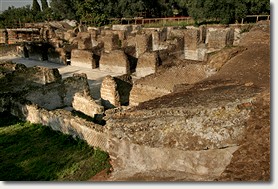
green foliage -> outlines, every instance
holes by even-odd
[[[44,11],[48,9],[49,8],[47,0],[41,0],[42,10]]]
[[[26,6],[24,7],[17,8],[13,7],[9,7],[8,10],[6,10],[0,14],[0,28],[10,28],[19,27],[25,23],[34,21],[34,17],[32,12],[30,6]]]
[[[221,23],[226,24],[234,22],[243,18],[248,14],[259,14],[263,13],[268,14],[270,13],[270,5],[268,0],[192,0],[188,1],[188,5],[189,15],[193,17],[197,23],[204,20],[208,21],[215,20]]]
[[[76,7],[78,0],[51,0],[50,5],[53,12],[53,17],[55,20],[70,19],[75,19],[77,18],[75,14],[76,12]]]
[[[19,23],[32,22],[36,22],[48,20],[53,20],[74,19],[82,22],[88,25],[102,26],[108,23],[109,18],[131,18],[141,16],[150,18],[155,17],[191,16],[195,21],[197,25],[201,23],[210,22],[216,22],[225,24],[232,23],[239,21],[247,15],[262,14],[270,14],[270,0],[150,0],[70,0],[50,0],[50,8],[48,5],[47,0],[41,0],[42,6],[42,12],[37,0],[33,0],[33,4],[32,9],[26,7],[18,8],[11,7],[0,15],[0,27],[17,27]]]
[[[32,9],[33,13],[36,14],[42,11],[41,10],[39,3],[38,4],[37,0],[33,0]]]
[[[0,113],[0,147],[1,151],[0,156],[0,180],[11,181],[46,181],[53,180],[76,181],[87,180],[102,170],[105,169],[109,170],[111,166],[109,163],[109,155],[99,149],[94,149],[82,140],[72,138],[71,136],[63,134],[57,131],[53,131],[48,127],[36,124],[32,124],[20,121],[14,117],[6,113]]]

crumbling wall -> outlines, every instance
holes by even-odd
[[[152,50],[152,38],[151,34],[146,34],[142,33],[144,34],[137,34],[135,38],[136,54],[137,59],[140,55],[141,55],[146,52],[148,52]]]
[[[87,50],[92,49],[92,45],[91,34],[88,32],[79,32],[77,35],[78,45],[78,49],[83,50]]]
[[[74,66],[82,67],[87,68],[93,69],[97,68],[98,65],[97,62],[94,58],[93,54],[91,50],[87,50],[73,49],[71,52],[71,65]]]
[[[53,62],[59,64],[67,65],[67,53],[65,49],[63,48],[49,48],[48,51],[48,61]]]
[[[6,44],[8,39],[7,36],[7,30],[5,29],[0,29],[0,44]]]
[[[227,46],[229,46],[233,45],[234,37],[234,29],[230,28],[207,28],[207,32],[206,41],[207,47],[209,52],[219,50]]]
[[[158,67],[160,63],[158,53],[156,52],[145,52],[145,53],[139,56],[136,69],[136,75],[140,77],[144,77],[151,74],[156,72]]]
[[[88,116],[92,117],[93,118],[97,115],[102,115],[104,111],[104,107],[99,105],[94,101],[90,95],[85,95],[81,93],[76,93],[73,98],[72,107],[76,110],[81,112]]]
[[[120,106],[120,96],[118,91],[117,90],[117,84],[113,77],[109,75],[105,77],[102,82],[100,91],[101,95],[102,105],[107,108],[114,108]]]
[[[125,53],[121,50],[114,50],[109,53],[105,53],[105,52],[101,54],[99,65],[99,69],[102,71],[112,72],[116,73],[125,74],[129,74],[130,72],[130,65],[127,57]]]
[[[28,68],[23,65],[19,65],[11,63],[0,63],[1,73],[2,76],[0,82],[2,87],[1,88],[0,93],[10,93],[20,97],[42,108],[49,110],[53,110],[59,108],[68,107],[72,107],[77,110],[89,116],[93,117],[97,114],[102,114],[104,110],[103,111],[103,107],[95,103],[90,95],[90,91],[86,75],[84,74],[74,74],[73,77],[69,77],[63,80],[62,80],[58,70],[42,67],[34,67]]]
[[[129,99],[130,93],[132,86],[132,80],[131,76],[127,74],[128,75],[116,76],[118,77],[113,77],[109,75],[105,77],[102,83],[100,91],[101,93],[101,97],[103,106],[107,108],[111,108],[118,107],[122,105],[128,105],[129,103]]]
[[[111,31],[105,31],[104,37],[103,35],[101,39],[104,44],[104,52],[109,53],[115,50],[119,49],[120,42],[119,37],[119,35],[114,33]]]

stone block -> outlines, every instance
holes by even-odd
[[[66,65],[67,63],[67,61],[66,52],[64,48],[52,48],[48,49],[48,59],[50,62],[59,63],[57,64],[62,64]]]
[[[94,69],[97,68],[97,64],[93,57],[93,53],[89,50],[83,50],[75,49],[71,51],[71,64],[72,66],[76,66],[81,67]]]
[[[102,36],[102,40],[104,44],[104,51],[108,53],[114,50],[115,50],[119,49],[119,45],[120,43],[119,39],[119,35],[114,33],[110,31],[108,33],[107,30],[104,36]]]
[[[230,28],[208,28],[207,30],[206,43],[209,50],[210,51],[220,50],[221,49],[225,47],[233,44],[234,36],[234,30]]]
[[[74,109],[83,113],[86,115],[94,118],[97,115],[103,114],[104,111],[104,107],[97,104],[90,96],[82,94],[83,93],[76,93],[73,98],[72,106]]]
[[[199,41],[200,41],[200,31],[197,29],[187,29],[189,30],[184,30],[184,49],[187,50],[197,50]]]
[[[139,56],[136,69],[136,75],[140,77],[144,77],[148,75],[152,74],[156,72],[157,68],[159,65],[159,58],[157,52],[145,52],[145,53]]]
[[[79,32],[77,36],[78,40],[78,49],[85,50],[92,49],[92,47],[91,34],[88,32]]]
[[[125,53],[121,50],[115,50],[108,53],[103,52],[100,58],[99,67],[99,69],[102,71],[113,72],[115,73],[126,74],[130,73],[130,65],[127,57]]]
[[[109,75],[107,76],[106,76],[102,82],[101,87],[101,91],[100,89],[102,104],[105,108],[113,108],[117,107],[121,105],[120,102],[120,98],[119,93],[117,90],[117,84],[113,77]]]
[[[152,36],[149,34],[137,34],[135,38],[136,52],[136,58],[137,58],[142,54],[146,52],[148,52],[152,50]]]

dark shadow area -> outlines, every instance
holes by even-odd
[[[100,125],[104,126],[107,123],[105,122],[107,121],[103,120],[103,116],[102,114],[98,114],[94,116],[96,117],[91,117],[86,115],[83,113],[79,111],[74,110],[70,112],[73,114],[71,115],[79,117],[86,120],[86,121],[93,122]]]

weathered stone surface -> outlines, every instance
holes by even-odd
[[[5,72],[5,70],[0,68],[0,71],[1,71],[4,77],[0,80],[1,86],[2,86],[0,90],[2,92],[6,91],[7,92],[14,92],[23,90],[27,90],[33,87],[40,86],[50,83],[54,82],[58,82],[61,80],[61,76],[59,73],[58,69],[53,69],[42,67],[38,67],[40,66],[28,68],[23,65],[20,66],[15,66],[15,70],[11,72],[7,68]],[[9,63],[13,66],[15,64]],[[1,67],[2,63],[0,66]]]
[[[243,52],[243,51],[247,49],[244,47],[233,47],[229,48],[226,48],[218,52],[214,53],[208,55],[207,65],[206,68],[209,75],[211,75],[219,71],[226,62],[237,55]]]
[[[159,88],[146,85],[138,84],[135,83],[133,86],[132,90],[131,90],[129,102],[130,106],[135,106],[139,105],[139,103],[160,97],[170,93],[170,92],[171,91],[163,89],[165,90]]]
[[[130,73],[130,65],[127,57],[123,51],[121,50],[115,50],[108,53],[103,52],[100,58],[99,68],[101,71],[105,71],[117,73],[126,74]]]
[[[136,50],[136,56],[137,58],[142,54],[144,53],[152,50],[152,36],[149,34],[137,34],[135,38]]]
[[[104,45],[104,51],[107,53],[111,52],[115,50],[119,49],[119,43],[120,45],[119,39],[119,35],[116,34],[112,32],[107,32],[106,31],[105,36],[103,36],[101,40],[103,41]]]
[[[63,93],[64,98],[63,100],[65,105],[67,106],[71,106],[73,101],[73,97],[74,97],[76,93],[78,93],[82,92],[82,94],[87,95],[85,94],[89,95],[90,94],[90,90],[86,74],[74,74],[73,77],[64,78],[63,83],[65,90],[64,95]]]
[[[156,72],[160,62],[159,63],[159,58],[157,52],[147,52],[139,56],[137,65],[136,70],[136,75],[140,77],[143,77],[151,74]]]
[[[67,65],[67,60],[66,53],[67,53],[65,49],[63,48],[52,48],[48,49],[48,59],[50,62],[54,62],[55,63]]]
[[[96,115],[100,115],[104,113],[104,109],[103,106],[98,105],[91,97],[90,95],[85,95],[81,93],[76,93],[73,98],[72,107],[76,110],[81,112],[84,113],[84,114],[94,118]]]
[[[219,150],[188,151],[184,151],[173,148],[154,148],[144,145],[137,145],[125,140],[114,140],[110,141],[110,147],[108,151],[112,160],[112,165],[118,168],[112,174],[109,180],[126,181],[179,181],[183,180],[190,181],[211,181],[222,173],[231,160],[233,154],[239,147],[232,147]]]
[[[7,43],[8,40],[7,31],[6,29],[0,29],[0,44],[3,43],[3,44]]]
[[[102,82],[101,87],[101,91],[100,89],[102,103],[104,107],[108,108],[112,108],[120,106],[120,96],[118,91],[117,90],[117,84],[113,77],[109,75],[107,76],[106,76]]]
[[[84,50],[88,50],[92,49],[92,47],[91,34],[88,32],[79,32],[77,36],[78,40],[78,49]]]
[[[204,65],[200,64],[193,63],[189,63],[184,65],[171,67],[157,72],[157,73],[141,78],[136,81],[131,91],[130,98],[130,105],[137,105],[142,102],[162,96],[173,92],[175,85],[184,84],[193,84],[206,78],[207,76]]]
[[[206,43],[208,48],[208,51],[212,51],[219,50],[224,47],[233,45],[234,35],[234,30],[230,28],[208,28],[207,31]]]
[[[82,67],[86,68],[90,68],[94,69],[97,68],[97,62],[94,60],[92,51],[90,50],[83,50],[75,49],[71,51],[71,65],[74,66]]]
[[[211,149],[239,145],[242,139],[242,135],[245,131],[245,122],[248,118],[252,107],[252,101],[254,97],[254,92],[259,89],[247,88],[239,86],[222,87],[222,86],[215,89],[200,91],[195,90],[191,92],[172,95],[167,95],[163,97],[140,104],[134,111],[130,110],[122,113],[106,112],[108,127],[121,139],[127,138],[137,144],[144,144],[153,147],[173,147],[184,150],[198,150]],[[225,96],[219,96],[218,93],[224,93],[227,91],[231,92]],[[209,93],[211,99],[205,99]],[[133,120],[130,125],[128,120]],[[217,98],[218,103],[214,104]],[[239,94],[242,99],[238,99]],[[125,121],[122,120],[123,116]]]
[[[123,105],[128,105],[129,103],[129,99],[130,93],[132,86],[132,80],[131,76],[127,75],[123,75],[116,77],[106,76],[103,81],[101,87],[100,91],[101,95],[102,103],[106,108],[112,108],[117,107]]]

